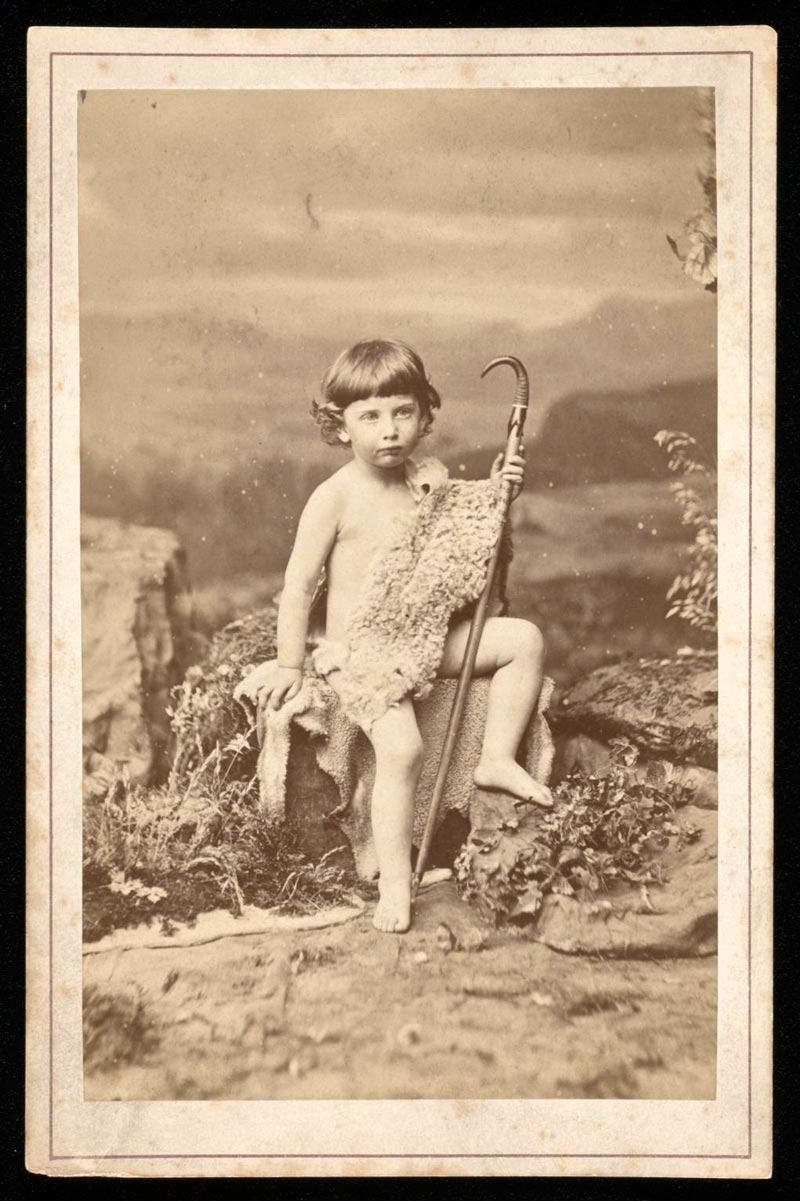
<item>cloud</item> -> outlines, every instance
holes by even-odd
[[[330,208],[407,209],[558,216],[583,198],[593,204],[633,189],[640,203],[680,203],[682,189],[693,186],[693,171],[702,147],[693,125],[697,94],[693,89],[513,90],[465,91],[154,93],[90,92],[79,116],[81,170],[94,170],[94,185],[133,219],[153,208],[172,206],[176,223],[185,215],[216,211],[228,218],[239,206],[300,206],[309,192]]]
[[[691,89],[466,90],[346,92],[90,92],[79,112],[80,251],[82,302],[87,312],[174,312],[199,305],[208,313],[241,317],[256,306],[279,327],[313,326],[424,313],[437,321],[518,318],[528,327],[583,311],[612,291],[666,298],[689,296],[693,286],[678,272],[663,235],[676,232],[700,199],[695,173],[702,149],[694,127],[697,92]]]
[[[347,313],[353,322],[372,312],[378,321],[402,313],[425,313],[445,322],[454,311],[462,316],[482,312],[491,320],[520,316],[526,327],[536,328],[553,318],[581,312],[613,290],[666,298],[691,294],[692,285],[676,268],[664,236],[671,228],[643,218],[509,219],[495,221],[482,215],[400,214],[383,211],[319,212],[319,229],[311,230],[307,218],[292,225],[279,215],[262,214],[258,233],[248,236],[235,225],[206,238],[197,228],[180,250],[172,238],[159,242],[155,236],[140,248],[135,270],[119,271],[119,257],[104,252],[103,243],[86,246],[82,280],[94,283],[84,294],[86,308],[141,314],[200,306],[209,312],[245,317],[254,307],[271,312],[276,326],[295,326],[301,319],[316,328]],[[119,250],[128,235],[119,230],[115,244]]]

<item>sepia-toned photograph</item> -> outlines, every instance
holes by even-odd
[[[78,115],[84,788],[83,859],[85,1094],[94,1099],[555,1097],[559,1098],[714,1098],[716,1030],[716,419],[716,207],[714,94],[705,88],[456,91],[81,92]]]
[[[57,1176],[560,1176],[765,1177],[771,1172],[772,708],[774,397],[775,34],[764,26],[655,29],[240,30],[38,28],[29,35],[27,734],[27,1170]]]

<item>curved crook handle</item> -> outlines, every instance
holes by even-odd
[[[510,456],[518,453],[522,438],[529,399],[529,381],[526,369],[522,362],[514,356],[502,356],[492,360],[483,370],[480,378],[484,378],[495,367],[503,364],[511,366],[515,372],[517,380],[514,400],[508,424],[507,443],[505,454],[506,462]]]

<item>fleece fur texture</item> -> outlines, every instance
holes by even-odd
[[[338,669],[336,690],[346,715],[365,729],[407,695],[419,699],[428,694],[440,663],[451,617],[478,598],[486,581],[487,564],[501,530],[502,516],[499,484],[494,480],[451,481],[443,464],[432,458],[416,464],[413,479],[418,508],[396,520],[392,536],[372,567],[368,584],[350,616],[344,643],[321,640],[313,658],[316,671],[323,676]]]

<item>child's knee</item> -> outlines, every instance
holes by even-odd
[[[390,744],[388,748],[384,748],[384,753],[383,757],[397,769],[415,773],[421,770],[424,758],[424,746],[421,736],[418,731],[407,731]]]
[[[513,624],[513,628],[509,629],[509,648],[515,657],[524,658],[537,666],[541,666],[544,660],[545,652],[545,645],[542,633],[534,623],[521,619],[510,619]]]
[[[377,759],[384,765],[401,771],[416,772],[422,769],[424,757],[424,744],[416,724],[411,722],[390,722],[377,722],[372,730],[372,740]]]

